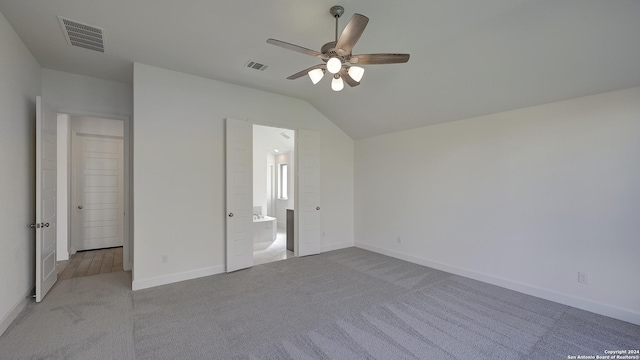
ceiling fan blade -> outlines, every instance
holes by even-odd
[[[339,73],[339,74],[342,78],[348,85],[352,87],[360,85],[360,82],[359,82],[355,80],[349,75],[347,70],[343,68]]]
[[[293,51],[312,56],[324,59],[326,56],[319,52],[306,48],[278,40],[270,38],[266,42],[270,44],[284,48]]]
[[[344,29],[337,42],[335,47],[340,55],[345,55],[350,54],[352,49],[361,36],[366,27],[369,20],[367,17],[357,13],[352,16],[349,22]]]
[[[306,69],[299,72],[288,77],[287,78],[287,79],[292,80],[297,79],[304,76],[308,74],[309,71],[316,69],[321,69],[326,70],[326,64],[319,64]]]
[[[374,64],[386,64],[405,63],[409,61],[410,54],[363,54],[359,55],[354,55],[350,57],[349,62],[353,64],[361,64],[365,65]]]

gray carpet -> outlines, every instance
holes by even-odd
[[[466,359],[567,359],[567,355],[603,355],[604,350],[640,348],[640,327],[620,321],[356,248],[348,248],[311,257],[299,258],[267,264],[230,274],[218,275],[135,292],[128,290],[130,278],[127,272],[61,281],[42,304],[30,304],[0,339],[0,359]]]
[[[31,302],[0,338],[0,359],[130,359],[134,358],[133,319],[133,306],[130,287],[131,281],[129,273],[120,272],[110,274],[59,281],[40,304]]]

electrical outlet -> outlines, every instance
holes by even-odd
[[[589,281],[588,280],[588,274],[583,272],[578,272],[578,283],[579,283],[583,284],[588,285]]]
[[[397,242],[398,244],[402,244],[402,237],[400,236],[397,237]]]
[[[168,263],[168,255],[162,255],[162,263]]]

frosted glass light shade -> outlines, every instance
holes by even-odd
[[[324,71],[321,69],[315,69],[308,72],[308,76],[309,76],[313,84],[317,84],[323,77],[324,75]]]
[[[342,65],[341,61],[338,58],[335,57],[331,58],[327,61],[327,69],[330,73],[334,74],[338,73],[341,69]]]
[[[360,67],[355,66],[351,66],[348,71],[348,73],[355,81],[360,82],[361,78],[362,79],[365,69]]]
[[[344,84],[343,80],[339,77],[334,77],[334,79],[332,81],[331,86],[332,90],[336,91],[340,91],[344,88]]]

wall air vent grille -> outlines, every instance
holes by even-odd
[[[74,46],[103,53],[105,52],[105,34],[103,29],[88,25],[64,18],[58,17],[68,44]]]
[[[253,69],[262,71],[266,70],[268,66],[251,60],[245,64],[245,67]]]

